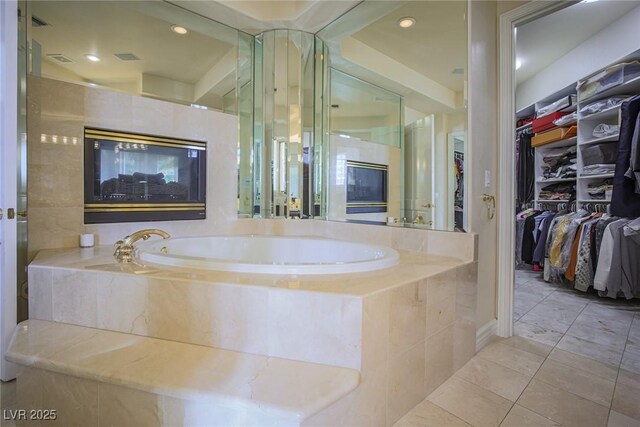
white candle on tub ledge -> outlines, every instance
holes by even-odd
[[[90,248],[94,246],[94,235],[92,234],[81,234],[80,237],[80,247],[83,248]]]

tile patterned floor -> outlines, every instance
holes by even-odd
[[[640,302],[608,300],[540,280],[540,273],[519,270],[516,275],[515,310],[514,316],[516,336],[508,339],[497,339],[486,347],[452,377],[395,424],[395,427],[497,426],[514,427],[536,426],[601,427],[640,427]]]

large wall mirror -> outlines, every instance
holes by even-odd
[[[237,113],[236,90],[238,64],[247,61],[237,56],[247,51],[238,48],[238,42],[251,37],[234,29],[165,2],[151,1],[29,1],[27,11],[31,18],[28,34],[31,50],[31,74],[36,76],[125,92],[193,106],[199,108],[208,108],[233,114]]]
[[[324,149],[328,154],[325,184],[328,191],[326,218],[331,220],[363,221],[401,226],[450,230],[466,230],[465,164],[467,116],[466,108],[467,42],[466,2],[434,1],[424,2],[364,1],[317,34],[328,46],[330,74],[329,130]]]

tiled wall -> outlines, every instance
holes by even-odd
[[[304,426],[348,425],[357,426],[390,426],[421,401],[475,355],[477,263],[471,263],[438,275],[369,296],[364,298],[361,385],[346,397],[305,421]]]
[[[111,243],[131,232],[144,227],[157,227],[178,235],[213,234],[217,228],[226,229],[236,218],[237,204],[236,185],[237,117],[222,113],[192,108],[167,102],[53,80],[29,76],[28,113],[28,195],[29,217],[28,226],[30,259],[39,249],[77,247],[80,233],[90,232],[96,234],[97,244]],[[207,141],[207,219],[200,221],[183,221],[95,225],[84,225],[83,214],[84,197],[83,138],[85,126],[181,138]]]

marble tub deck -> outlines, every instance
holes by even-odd
[[[277,425],[289,425],[284,420],[295,420],[294,425],[391,425],[448,378],[475,355],[477,262],[403,251],[398,266],[378,271],[341,275],[309,276],[271,275],[164,269],[115,263],[110,246],[87,249],[41,251],[29,267],[31,324],[50,331],[78,327],[101,334],[115,334],[112,339],[123,344],[106,348],[100,357],[118,363],[118,357],[136,351],[140,339],[170,343],[185,352],[188,346],[201,346],[217,354],[235,353],[241,358],[282,361],[284,369],[292,369],[287,363],[304,363],[311,379],[328,368],[347,374],[335,389],[340,393],[317,396],[312,381],[307,381],[308,389],[298,388],[302,401],[315,402],[304,410],[278,407],[262,420]],[[55,370],[62,365],[37,355],[38,340],[18,335],[12,347],[13,361],[25,367],[23,384],[32,376],[67,377],[102,383],[126,390],[117,374],[101,375],[99,369],[83,369],[80,362],[90,355],[93,348],[88,341],[86,352],[75,353],[77,362],[66,363],[63,374]],[[172,389],[155,391],[165,399],[180,399],[192,405],[197,400],[196,386],[190,396],[188,380],[179,395]],[[288,376],[270,375],[272,388],[266,384],[264,389],[276,394]],[[152,392],[133,371],[127,385]],[[242,425],[242,420],[231,415],[220,417],[220,425]],[[212,372],[210,390],[223,390]],[[211,391],[207,396],[217,395],[218,404],[226,399]],[[26,339],[32,345],[16,350]],[[153,357],[141,349],[140,358]],[[224,379],[235,383],[236,377]]]

